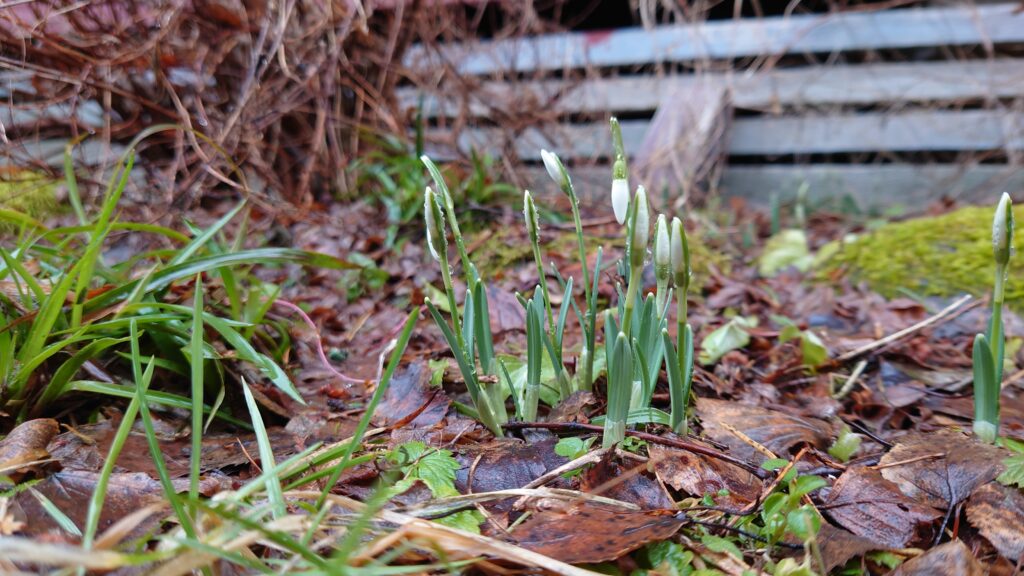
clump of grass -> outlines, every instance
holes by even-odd
[[[80,221],[78,226],[50,228],[20,212],[0,213],[0,219],[17,229],[10,242],[0,246],[0,378],[6,384],[0,394],[0,410],[20,420],[49,412],[53,404],[73,392],[134,399],[139,381],[123,377],[132,372],[126,357],[133,324],[142,332],[142,351],[159,359],[158,381],[170,374],[189,374],[198,355],[201,371],[214,376],[204,384],[221,391],[228,382],[228,361],[209,343],[197,348],[191,334],[204,329],[216,334],[232,359],[253,364],[264,377],[296,401],[303,401],[275,357],[281,348],[274,343],[288,332],[268,327],[266,315],[278,291],[247,273],[256,264],[298,263],[337,267],[343,262],[300,250],[272,248],[244,249],[245,226],[233,243],[223,239],[224,226],[244,212],[244,201],[206,230],[193,228],[190,235],[155,225],[119,222],[114,214],[134,161],[130,152],[119,164],[95,213],[87,215],[81,205],[73,172],[68,174],[68,189]],[[108,263],[102,254],[112,233],[123,231],[151,234],[165,239],[178,248],[146,251],[119,263]],[[196,390],[152,391],[152,403],[213,413],[215,402],[196,401]],[[193,319],[193,307],[182,301],[179,291],[202,295],[204,275],[225,294],[223,300],[206,302],[197,325]],[[81,377],[87,364],[104,369],[90,371],[93,377]],[[106,372],[106,379],[94,376]]]

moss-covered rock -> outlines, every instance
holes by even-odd
[[[992,221],[995,207],[968,207],[941,216],[920,218],[885,225],[874,231],[842,244],[837,251],[821,265],[824,277],[833,277],[838,273],[846,274],[851,280],[867,282],[871,288],[888,297],[897,296],[902,288],[927,296],[949,296],[965,292],[980,296],[991,291],[995,268],[992,249]],[[1006,297],[1008,303],[1018,310],[1024,309],[1024,262],[1017,258],[1011,258]],[[1014,208],[1018,222],[1024,215],[1024,206]]]

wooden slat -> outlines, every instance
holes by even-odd
[[[1024,149],[1024,118],[1019,112],[992,110],[929,110],[906,112],[850,114],[826,116],[772,117],[737,118],[734,122],[727,150],[730,155],[774,155],[886,151],[893,152],[1015,150]],[[556,125],[543,133],[535,129],[524,132],[514,143],[519,158],[538,161],[541,148],[554,150],[565,158],[590,158],[610,155],[611,147],[607,124]],[[495,146],[502,141],[502,132],[498,128],[466,129],[460,135],[459,146],[464,152],[474,148],[481,152],[497,153]],[[647,120],[622,122],[623,137],[627,150],[639,150],[648,126]],[[449,159],[453,154],[439,146],[431,146],[430,153]],[[434,130],[427,133],[432,141],[443,141],[447,131]]]
[[[775,70],[749,75],[740,73],[691,75],[661,77],[647,76],[631,76],[571,82],[561,80],[515,83],[487,81],[473,94],[468,113],[485,117],[494,107],[507,108],[506,102],[554,102],[554,109],[561,113],[632,113],[653,111],[667,94],[680,93],[705,82],[723,84],[731,89],[733,103],[736,108],[764,111],[780,107],[809,107],[833,105],[858,105],[931,101],[956,101],[977,99],[1014,97],[1024,94],[1024,59],[1000,59],[988,61],[954,61],[857,65],[820,66]],[[440,102],[432,94],[423,99],[425,117],[455,116],[461,113],[458,102]],[[402,108],[419,107],[420,91],[405,87],[397,93]]]
[[[807,183],[809,198],[814,199],[850,197],[862,208],[902,205],[913,211],[923,210],[928,204],[945,196],[965,201],[996,201],[1003,191],[1018,192],[1024,190],[1024,169],[1019,166],[979,165],[965,167],[954,165],[890,165],[732,166],[723,175],[721,187],[726,195],[746,198],[756,205],[767,206],[773,193],[783,198],[793,198],[802,184]]]
[[[768,207],[774,193],[784,200],[793,198],[803,183],[808,184],[808,198],[815,201],[848,197],[863,209],[902,205],[912,212],[921,211],[930,203],[944,196],[964,201],[995,201],[1001,192],[1024,192],[1024,168],[1019,166],[997,165],[962,166],[947,164],[910,165],[904,164],[870,165],[820,164],[816,165],[776,165],[732,166],[726,169],[721,181],[719,191],[726,196],[743,197],[755,206]],[[595,206],[609,202],[611,170],[606,166],[571,168],[573,181],[582,202]],[[528,167],[517,171],[529,187],[537,193],[558,193],[542,167]]]
[[[785,53],[817,53],[942,45],[967,45],[1024,41],[1024,15],[1018,2],[987,5],[940,8],[921,8],[719,21],[656,28],[652,30],[633,28],[606,32],[572,33],[455,45],[442,49],[443,60],[454,63],[460,74],[486,74],[512,70],[519,71],[573,69],[589,66],[623,66],[664,62],[732,58]],[[432,69],[435,56],[419,46],[414,46],[407,55],[404,64],[413,69]]]

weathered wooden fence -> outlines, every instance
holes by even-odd
[[[493,153],[504,128],[487,124],[486,113],[505,102],[528,99],[549,103],[563,121],[520,132],[513,143],[517,157],[528,162],[538,161],[540,148],[549,148],[585,167],[574,171],[583,185],[607,186],[610,148],[606,117],[620,114],[626,146],[650,175],[673,175],[667,182],[686,188],[709,182],[725,193],[764,203],[775,193],[786,196],[806,184],[812,196],[849,196],[862,205],[919,204],[941,196],[988,198],[1001,190],[1024,190],[1021,154],[1024,146],[1024,56],[1024,12],[1019,2],[732,20],[601,33],[574,33],[448,46],[442,53],[412,49],[405,66],[425,71],[442,63],[459,74],[477,76],[478,84],[467,102],[456,103],[409,87],[398,94],[405,107],[417,107],[439,127],[429,132],[435,154],[448,155],[473,149]],[[504,80],[512,73],[550,70],[552,78],[528,82]],[[727,160],[720,179],[703,164],[720,155]],[[462,130],[445,146],[451,118],[461,115]],[[682,65],[699,72],[668,74],[652,72]],[[588,70],[585,80],[564,80],[578,70]],[[792,64],[799,54],[820,64]]]

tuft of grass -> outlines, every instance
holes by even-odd
[[[0,394],[0,410],[20,420],[48,413],[72,392],[134,398],[139,382],[126,376],[132,373],[130,346],[132,325],[141,329],[140,351],[154,358],[154,383],[171,380],[168,376],[191,373],[198,386],[186,396],[179,390],[153,391],[151,404],[193,408],[200,428],[203,415],[217,412],[202,401],[203,373],[216,374],[223,389],[230,362],[250,362],[270,382],[296,401],[303,401],[279,362],[281,349],[265,345],[285,335],[267,324],[265,315],[277,292],[248,273],[254,266],[292,263],[337,267],[347,264],[334,258],[298,250],[274,248],[243,249],[240,241],[226,242],[223,235],[228,223],[244,211],[244,201],[205,231],[193,227],[191,236],[158,226],[117,222],[116,209],[134,162],[130,153],[118,166],[98,207],[91,215],[81,210],[81,225],[51,229],[17,211],[0,212],[0,221],[19,230],[9,242],[0,243],[0,379],[6,384]],[[103,253],[113,233],[126,230],[161,237],[178,248],[144,251],[123,262],[109,262]],[[229,354],[221,356],[211,344],[193,336],[208,329],[223,343]],[[83,368],[102,366],[110,380],[82,379]],[[202,302],[203,280],[227,296]],[[188,307],[180,295],[190,290],[198,300]],[[68,185],[75,206],[80,206],[76,185]],[[75,183],[74,173],[66,175],[69,183]]]

